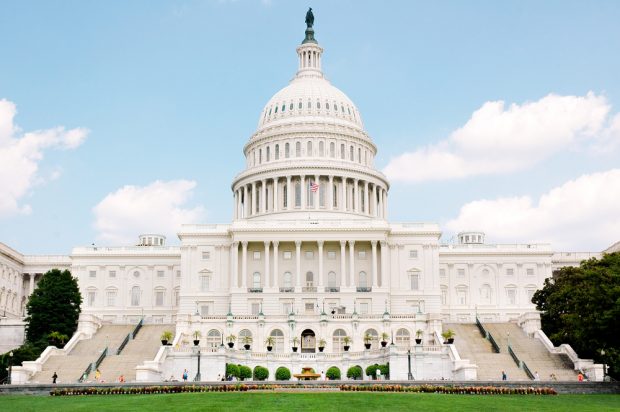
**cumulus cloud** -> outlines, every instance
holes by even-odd
[[[14,118],[17,113],[16,104],[3,98],[0,102],[0,218],[21,213],[28,213],[32,210],[29,204],[22,204],[23,198],[30,192],[33,187],[47,180],[52,180],[58,177],[58,173],[53,172],[49,179],[38,175],[39,163],[44,158],[45,150],[53,148],[69,150],[74,149],[83,143],[88,134],[88,130],[81,128],[67,130],[63,127],[58,127],[24,133],[14,122]]]
[[[601,250],[620,239],[620,169],[613,169],[605,172],[583,175],[549,191],[536,200],[528,196],[473,201],[464,205],[456,218],[447,222],[446,229],[455,232],[466,230],[482,230],[491,238],[500,242],[551,242],[556,250]]]
[[[163,181],[158,180],[144,187],[127,185],[108,195],[93,208],[95,219],[94,225],[98,232],[98,237],[102,242],[115,245],[132,244],[136,242],[140,233],[152,233],[163,234],[170,238],[174,237],[183,223],[199,222],[204,219],[205,212],[202,207],[189,208],[185,206],[192,195],[197,182],[185,180]]]
[[[474,112],[465,125],[451,133],[448,139],[433,145],[423,147],[413,152],[408,152],[390,160],[384,171],[390,179],[415,182],[461,178],[485,174],[512,172],[525,169],[548,158],[555,153],[566,150],[583,150],[603,152],[618,147],[620,143],[620,115],[611,116],[611,107],[606,98],[591,92],[584,96],[562,96],[551,94],[537,101],[507,106],[503,101],[486,102]]]

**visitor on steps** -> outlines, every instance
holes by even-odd
[[[536,381],[540,381],[540,377],[538,372],[536,371],[535,370],[534,376],[534,380]]]
[[[503,369],[502,371],[502,381],[507,381],[507,375],[505,371]]]
[[[184,382],[187,382],[188,378],[188,373],[187,369],[184,369],[184,371],[182,375],[182,378]]]
[[[57,380],[58,376],[56,372],[55,371],[52,377],[53,382],[51,383],[56,384],[57,382]]]
[[[95,374],[95,380],[96,382],[100,382],[101,374],[100,370],[97,367]]]

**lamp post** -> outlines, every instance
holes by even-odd
[[[603,381],[607,381],[606,380],[607,365],[605,362],[605,358],[604,358],[606,353],[604,349],[601,349],[600,353],[601,355],[601,359],[603,363]]]
[[[411,353],[409,348],[407,353],[408,357],[408,380],[413,380],[413,377],[411,369]]]
[[[200,363],[201,357],[201,349],[199,345],[199,340],[198,342],[194,347],[197,353],[197,373],[194,379],[194,381],[199,382],[201,381],[201,361]]]
[[[11,374],[12,376],[12,363],[13,351],[10,351],[9,354],[9,364],[8,371],[7,384],[11,385],[10,384],[12,383],[11,378],[12,380]]]

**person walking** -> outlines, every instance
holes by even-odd
[[[507,375],[505,371],[503,369],[502,371],[502,381],[507,381]]]
[[[540,377],[538,372],[536,371],[535,370],[534,376],[534,380],[536,381],[540,381]]]
[[[56,384],[57,382],[57,380],[58,376],[56,372],[55,371],[52,377],[52,381],[54,381],[51,383]]]
[[[580,371],[578,375],[578,380],[579,382],[583,382],[584,380],[584,376]]]
[[[100,382],[101,374],[100,370],[97,367],[95,374],[95,380],[96,382]]]
[[[184,369],[184,371],[182,375],[183,381],[186,382],[187,382],[188,378],[188,373],[187,369]]]

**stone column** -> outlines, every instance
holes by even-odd
[[[372,287],[375,288],[377,287],[377,243],[376,239],[371,241],[372,255]]]
[[[241,215],[242,218],[246,218],[247,216],[247,204],[248,204],[247,200],[246,185],[243,185],[241,189],[242,189],[242,210]]]
[[[294,207],[294,206],[291,201],[292,197],[291,193],[292,193],[291,181],[292,177],[289,175],[290,176],[286,176],[287,194],[287,205],[286,209],[291,211]]]
[[[241,288],[246,290],[247,286],[247,250],[248,242],[246,241],[242,241],[242,271]]]
[[[36,273],[29,273],[29,297],[34,291],[34,285]],[[8,299],[8,294],[7,297]]]
[[[268,181],[264,178],[261,182],[261,209],[262,214],[267,212],[267,205],[266,186],[266,182]]]
[[[273,241],[273,271],[271,279],[271,287],[278,286],[279,274],[278,266],[279,262],[279,257],[278,250],[279,242],[277,241]]]
[[[334,203],[334,176],[329,175],[331,176],[328,176],[329,183],[328,184],[328,193],[326,197],[326,201],[330,203],[327,205],[327,210],[331,210],[330,211],[334,209],[333,205]]]
[[[306,183],[304,174],[300,176],[301,181],[300,186],[301,194],[301,210],[305,210],[307,206],[306,201],[306,186],[305,188]]]
[[[264,241],[264,248],[265,246],[264,252],[265,272],[264,283],[265,287],[271,286],[269,280],[270,276],[270,241]]]
[[[354,212],[359,213],[359,198],[358,185],[359,181],[358,179],[354,179],[353,196],[353,200],[352,204]]]
[[[382,218],[384,217],[383,212],[383,200],[382,189],[383,188],[379,187],[379,191],[378,210],[377,217]]]
[[[390,277],[387,270],[388,264],[388,246],[386,241],[380,241],[381,250],[380,248],[381,258],[381,287],[389,287],[389,279]]]
[[[343,287],[345,283],[346,273],[346,241],[340,241],[341,251],[341,256],[340,258],[341,262],[340,284],[339,286]]]
[[[296,284],[297,288],[301,288],[301,246],[302,242],[300,241],[295,241],[296,251]]]
[[[341,195],[340,210],[342,211],[346,211],[347,192],[346,187],[346,178],[342,177],[341,181],[342,185],[341,190]]]
[[[371,214],[375,217],[377,217],[377,186],[378,185],[374,184],[371,186],[373,187],[372,194],[372,207]]]
[[[364,197],[364,213],[366,214],[370,214],[370,206],[369,197],[370,199],[369,192],[369,185],[368,181],[365,182]]]
[[[318,246],[319,269],[318,274],[318,287],[321,288],[323,287],[323,250],[324,240],[323,242],[322,240],[317,242]],[[323,290],[319,290],[319,292],[323,292]]]
[[[279,191],[278,184],[278,177],[277,177],[273,179],[273,204],[272,202],[274,212],[277,212],[279,208],[278,189]]]
[[[355,241],[349,241],[349,249],[350,269],[349,278],[347,281],[347,286],[350,286],[355,283],[355,248],[354,250]]]

